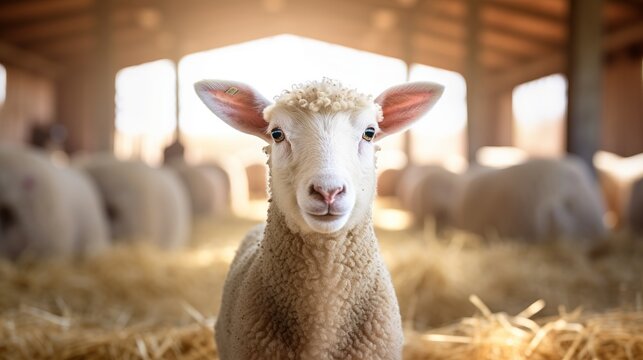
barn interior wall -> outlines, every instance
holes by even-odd
[[[613,59],[605,66],[603,78],[604,89],[603,94],[603,117],[601,133],[601,147],[605,150],[624,156],[629,156],[643,152],[643,83],[642,64],[643,56],[627,56],[623,55]]]
[[[28,140],[30,127],[35,123],[47,123],[53,121],[56,114],[56,100],[55,81],[45,76],[36,74],[11,65],[6,65],[6,97],[4,103],[0,105],[0,141],[12,143],[23,143]]]

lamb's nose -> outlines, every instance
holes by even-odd
[[[311,195],[315,195],[321,197],[326,204],[331,205],[335,200],[337,196],[345,191],[345,186],[338,187],[328,188],[318,185],[311,185]]]

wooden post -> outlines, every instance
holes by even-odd
[[[467,157],[470,163],[474,163],[477,150],[484,145],[483,141],[484,137],[484,112],[485,114],[483,95],[483,90],[481,82],[483,70],[479,55],[480,51],[480,42],[479,37],[481,30],[480,7],[481,7],[480,0],[468,0],[467,33],[467,51],[465,75],[467,90]]]
[[[410,81],[410,73],[414,54],[412,40],[414,24],[413,25],[414,17],[413,12],[419,5],[420,1],[409,8],[403,11],[402,24],[402,35],[403,55],[406,66],[406,82]],[[403,133],[403,151],[407,158],[407,166],[412,166],[415,162],[413,154],[413,142],[411,129]]]
[[[569,21],[569,36],[567,66],[568,88],[568,101],[566,146],[567,152],[578,156],[593,170],[593,156],[599,145],[602,94],[601,89],[602,66],[601,61],[602,36],[601,17],[602,0],[570,0]]]
[[[94,62],[96,71],[95,75],[94,114],[94,118],[90,119],[91,129],[91,150],[112,152],[113,148],[113,140],[115,125],[115,72],[113,64],[113,45],[111,29],[111,0],[95,0],[94,7],[95,17],[97,21],[95,33],[96,41],[95,57]]]

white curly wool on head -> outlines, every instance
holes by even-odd
[[[274,97],[275,103],[264,110],[264,118],[269,119],[271,111],[275,108],[280,107],[295,109],[317,113],[326,112],[357,111],[369,106],[376,106],[377,110],[377,122],[381,121],[383,117],[381,107],[377,104],[373,102],[373,96],[361,93],[355,89],[351,89],[344,86],[339,81],[324,77],[321,81],[311,81],[293,85],[291,90],[285,90],[279,95]]]

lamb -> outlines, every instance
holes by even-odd
[[[168,162],[166,167],[179,177],[189,196],[191,211],[194,217],[207,217],[221,215],[227,212],[229,199],[228,192],[229,184],[225,175],[217,171],[216,168],[208,166],[191,166],[181,159],[177,159]]]
[[[74,169],[56,167],[45,154],[31,149],[1,145],[0,150],[0,256],[14,259],[24,256],[36,258],[54,257],[87,256],[96,254],[106,249],[109,243],[107,225],[101,211],[98,194],[89,179]]]
[[[403,339],[399,309],[389,274],[382,261],[373,229],[371,211],[375,190],[375,141],[406,128],[429,110],[441,95],[443,87],[430,83],[411,83],[390,88],[374,100],[333,80],[325,79],[295,86],[277,97],[273,105],[247,84],[229,81],[203,81],[194,85],[198,95],[219,118],[238,130],[260,137],[270,144],[264,148],[268,156],[270,197],[267,223],[252,230],[240,245],[225,283],[220,314],[216,326],[216,340],[221,359],[400,359]]]
[[[494,232],[501,237],[522,238],[528,241],[542,241],[553,237],[572,238],[590,241],[599,239],[605,232],[603,221],[604,206],[589,172],[581,161],[575,158],[570,157],[566,159],[533,159],[521,164],[498,170],[485,170],[470,178],[462,191],[457,210],[456,218],[459,226],[467,230],[483,235],[488,235]]]
[[[181,247],[189,241],[191,218],[188,196],[179,179],[167,169],[159,169],[153,168],[139,161],[120,161],[110,154],[97,154],[78,161],[79,166],[92,178],[100,192],[112,237],[115,241],[138,242],[149,242],[168,249]]]

